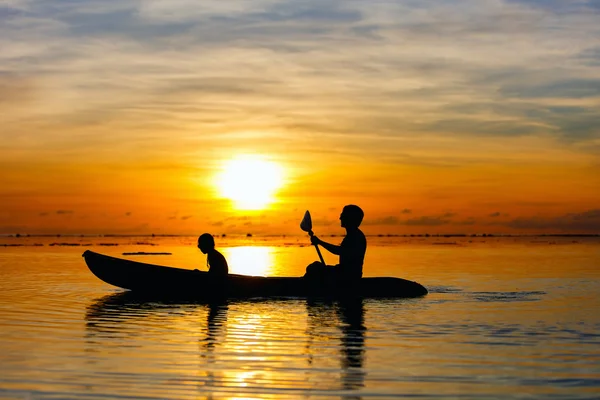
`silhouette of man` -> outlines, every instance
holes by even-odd
[[[355,205],[347,205],[343,208],[340,218],[341,227],[346,228],[346,235],[339,246],[324,241],[315,236],[310,237],[312,245],[320,245],[331,253],[339,256],[339,264],[335,266],[326,266],[319,262],[314,262],[307,267],[305,277],[309,279],[324,280],[328,280],[332,279],[349,283],[357,281],[362,277],[362,271],[367,244],[365,236],[359,228],[364,216],[363,210],[359,207]]]

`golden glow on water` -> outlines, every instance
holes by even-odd
[[[251,156],[245,155],[226,161],[222,167],[220,172],[215,179],[215,183],[221,196],[231,200],[235,208],[239,210],[262,210],[275,201],[275,193],[280,189],[283,184],[283,168],[277,163],[266,159],[260,156]]]
[[[224,255],[228,261],[229,268],[229,272],[235,274],[268,276],[273,268],[274,262],[274,249],[271,247],[263,247],[243,246],[241,247],[236,247],[224,248],[223,251]]]
[[[229,307],[236,310],[235,314],[231,313],[228,319],[228,339],[222,350],[240,367],[233,370],[223,371],[222,379],[227,385],[254,390],[269,387],[275,387],[298,390],[302,385],[302,379],[291,371],[306,368],[307,358],[304,346],[299,345],[289,346],[280,338],[284,337],[289,339],[301,337],[307,320],[304,316],[290,324],[285,312],[281,312],[280,308],[268,303],[248,303]],[[299,314],[305,314],[304,304],[300,303],[289,304]],[[241,399],[247,398],[238,396]]]
[[[232,299],[224,302],[162,301],[140,297],[104,284],[84,267],[80,247],[47,245],[51,238],[42,246],[0,248],[0,385],[6,398],[62,397],[153,398],[299,398],[315,396],[320,398],[399,397],[516,399],[526,393],[534,398],[597,398],[600,377],[597,333],[599,300],[598,239],[549,239],[553,244],[501,238],[476,243],[467,237],[455,245],[436,246],[437,237],[409,243],[398,237],[396,245],[380,245],[371,237],[366,270],[369,275],[405,277],[425,284],[431,292],[422,299],[366,299],[360,302],[304,299]],[[274,247],[227,247],[223,238],[219,248],[230,262],[232,272],[296,275],[302,271],[291,270],[315,255],[312,247],[284,246],[269,242]],[[175,266],[203,261],[197,250],[179,238],[156,238],[155,244],[173,253],[173,258],[139,256],[141,261]],[[146,249],[127,238],[112,238],[120,246],[94,249],[117,256],[124,251]]]

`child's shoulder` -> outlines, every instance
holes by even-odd
[[[208,253],[209,255],[216,256],[223,256],[221,255],[223,254],[216,249],[215,248],[211,249]]]
[[[215,253],[216,253],[222,257],[225,257],[219,250],[215,249]]]
[[[220,259],[225,260],[225,258],[223,254],[217,250],[216,249],[212,249],[210,254],[211,258],[216,258]]]

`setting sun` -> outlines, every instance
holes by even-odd
[[[216,178],[216,184],[219,190],[220,195],[233,201],[235,208],[242,210],[258,210],[263,209],[274,201],[275,192],[283,185],[283,170],[281,166],[276,163],[257,156],[242,156],[228,161],[223,165],[222,170]]]

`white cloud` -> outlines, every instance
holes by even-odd
[[[593,89],[600,81],[600,73],[590,58],[600,46],[600,32],[596,15],[581,7],[562,8],[560,12],[528,2],[509,2],[497,0],[380,2],[258,1],[197,2],[190,0],[137,2],[129,1],[9,1],[0,6],[0,78],[28,82],[30,90],[15,103],[6,117],[4,135],[34,135],[43,142],[40,132],[57,132],[47,136],[49,143],[59,137],[67,144],[74,131],[121,135],[125,130],[136,143],[156,134],[153,126],[167,132],[164,140],[172,140],[174,130],[185,140],[198,135],[237,134],[244,132],[308,132],[334,142],[347,133],[366,140],[377,138],[419,137],[400,152],[415,151],[426,135],[454,137],[458,143],[471,137],[487,138],[550,134],[573,142],[592,141],[600,135],[598,124],[600,95],[593,96]],[[573,90],[586,81],[591,95],[582,99]],[[369,151],[389,154],[388,141]],[[30,147],[31,139],[14,142]],[[577,103],[577,107],[563,108],[566,102]]]
[[[173,22],[200,21],[216,17],[229,17],[246,14],[250,12],[259,12],[279,3],[281,1],[271,0],[239,0],[217,1],[204,1],[200,2],[193,0],[147,0],[138,3],[138,15],[142,18],[151,22],[159,22],[164,23]]]

